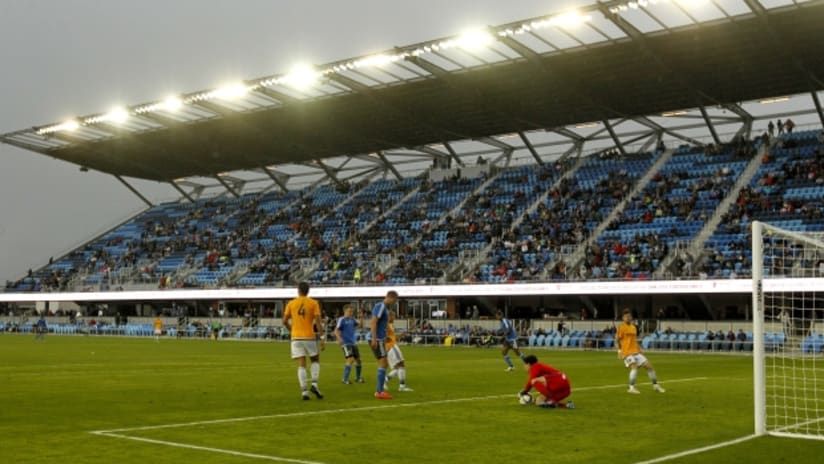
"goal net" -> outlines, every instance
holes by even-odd
[[[824,440],[824,328],[824,234],[818,233],[790,231],[753,221],[752,232],[753,325],[755,392],[755,434],[767,434]]]

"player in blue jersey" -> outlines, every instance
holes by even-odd
[[[344,315],[338,319],[334,331],[335,336],[343,351],[346,362],[344,369],[342,382],[345,384],[350,384],[350,376],[353,364],[355,365],[356,375],[356,382],[361,383],[365,383],[361,375],[362,371],[362,363],[356,339],[357,329],[361,324],[358,320],[353,317],[354,310],[351,305],[345,305],[343,309]]]
[[[374,396],[378,399],[392,399],[391,395],[384,391],[384,387],[386,376],[386,371],[388,366],[386,345],[387,329],[389,322],[389,313],[398,300],[398,295],[396,291],[389,291],[383,300],[375,305],[372,311],[372,317],[370,322],[371,336],[370,345],[375,356],[378,361],[377,378],[377,387]]]
[[[512,371],[514,367],[508,352],[512,350],[523,360],[524,356],[520,351],[518,344],[518,335],[511,320],[505,318],[502,311],[498,311],[496,317],[500,322],[500,327],[499,331],[503,337],[503,346],[502,355],[507,366],[506,371]]]
[[[35,340],[45,340],[46,335],[48,332],[48,327],[45,318],[41,313],[40,317],[36,323],[33,328],[35,335]]]

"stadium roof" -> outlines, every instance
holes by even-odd
[[[466,157],[489,154],[509,162],[518,151],[540,162],[555,154],[612,146],[645,148],[660,136],[696,143],[724,139],[724,127],[733,124],[740,133],[749,133],[754,120],[766,119],[780,113],[824,121],[818,95],[824,87],[824,57],[820,52],[824,1],[764,0],[642,0],[601,2],[572,11],[505,24],[317,66],[296,67],[288,73],[257,78],[224,87],[188,93],[161,100],[4,134],[3,142],[117,176],[170,182],[176,187],[197,185],[182,178],[210,177],[231,192],[249,179],[227,172],[252,171],[284,189],[293,177],[306,176],[339,180],[382,172],[400,176],[401,165],[431,165],[432,158],[451,158],[461,165]],[[794,113],[752,110],[761,103],[780,103],[793,96]]]

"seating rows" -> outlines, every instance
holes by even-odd
[[[791,231],[824,231],[824,142],[819,141],[821,131],[806,131],[782,136],[764,159],[761,166],[747,187],[742,190],[737,200],[725,215],[719,227],[705,244],[705,261],[701,268],[694,271],[710,277],[746,277],[751,274],[750,225],[753,220],[760,220]],[[769,266],[764,272],[770,272]]]
[[[153,283],[163,287],[265,286],[289,283],[299,278],[326,285],[352,282],[358,273],[363,281],[394,284],[441,281],[461,258],[491,247],[468,278],[478,282],[511,282],[540,279],[647,278],[658,267],[672,247],[693,240],[746,167],[751,146],[738,142],[714,149],[679,148],[586,252],[582,267],[568,270],[564,262],[616,206],[655,161],[653,153],[606,159],[591,155],[569,178],[556,182],[565,169],[558,165],[512,167],[496,171],[482,191],[477,191],[487,178],[455,178],[433,183],[419,178],[368,180],[354,185],[324,185],[297,191],[256,193],[234,198],[223,197],[158,205],[5,287],[7,291],[95,290],[115,288],[126,283]],[[707,244],[708,259],[687,274],[702,272],[709,277],[745,277],[751,271],[748,228],[754,218],[796,231],[824,231],[824,138],[818,130],[783,135]],[[544,197],[533,211],[528,208]]]

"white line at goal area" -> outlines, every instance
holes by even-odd
[[[298,464],[325,464],[317,461],[300,460],[270,455],[251,453],[235,450],[224,449],[143,437],[131,435],[130,433],[145,431],[245,422],[281,418],[289,418],[358,412],[388,409],[411,408],[444,404],[489,400],[514,397],[514,393],[503,394],[408,403],[396,403],[362,407],[344,408],[243,417],[195,421],[180,423],[152,425],[92,431],[87,432],[94,435],[133,441],[157,445],[195,450],[255,459]],[[626,383],[579,387],[572,390],[576,392],[620,388],[626,388]],[[677,379],[667,380],[667,384],[707,381],[709,377],[692,377]]]

